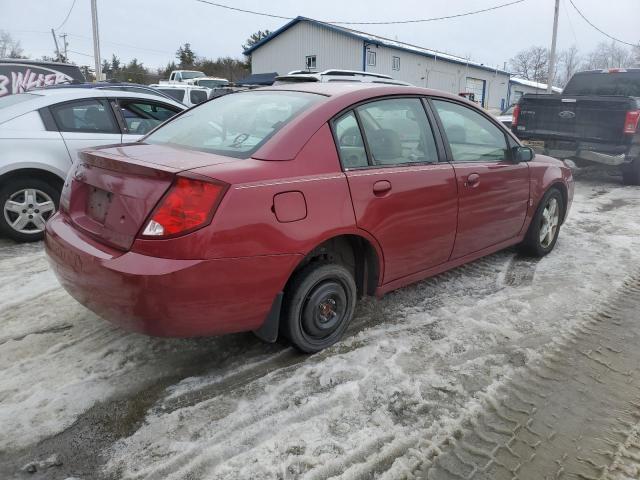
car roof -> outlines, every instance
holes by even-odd
[[[180,89],[189,88],[197,90],[208,90],[207,87],[189,84],[159,84],[157,85],[149,88],[160,89]]]
[[[167,103],[185,110],[186,106],[170,98],[162,98],[157,95],[144,93],[102,89],[77,87],[75,88],[66,88],[38,89],[16,95],[30,95],[34,97],[29,101],[18,103],[4,108],[0,108],[0,123],[32,111],[45,107],[68,101],[91,98],[126,98],[155,101]]]
[[[387,84],[381,83],[357,82],[302,82],[298,83],[289,83],[260,88],[255,90],[262,91],[266,90],[285,91],[294,91],[314,93],[330,97],[334,97],[351,94],[358,91],[367,92],[364,96],[373,97],[387,95],[416,95],[435,96],[453,98],[459,100],[465,100],[461,97],[444,91],[406,85]]]

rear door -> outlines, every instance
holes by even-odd
[[[439,155],[434,133],[420,98],[390,98],[366,103],[344,114],[333,122],[336,142],[349,185],[358,226],[373,235],[381,245],[384,257],[383,284],[435,266],[448,261],[453,246],[457,217],[457,196],[455,175],[451,164],[439,162]]]
[[[122,135],[114,114],[107,100],[103,99],[81,99],[50,106],[49,109],[74,163],[78,161],[78,151],[87,148],[96,146],[121,143]]]
[[[529,201],[529,168],[527,163],[516,163],[511,160],[511,145],[505,131],[483,114],[471,107],[454,101],[433,99],[431,102],[438,116],[447,144],[448,154],[454,166],[459,194],[459,207],[457,233],[452,259],[459,258],[515,237],[520,233],[524,223]]]

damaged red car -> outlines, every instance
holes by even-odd
[[[280,86],[231,94],[190,109],[164,124],[137,143],[86,150],[67,176],[58,213],[46,225],[46,252],[62,285],[75,299],[104,318],[124,328],[159,336],[205,336],[252,330],[265,341],[275,341],[281,333],[301,351],[316,352],[340,340],[349,324],[359,296],[382,294],[513,245],[541,257],[553,249],[573,198],[572,171],[558,160],[535,154],[481,108],[459,97],[423,88],[342,82]]]

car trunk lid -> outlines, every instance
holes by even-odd
[[[177,174],[195,168],[233,161],[237,159],[200,152],[190,151],[167,146],[134,144],[84,151],[81,155],[81,161],[74,169],[68,178],[65,195],[69,195],[67,212],[74,225],[81,230],[104,243],[118,249],[126,250],[130,248],[146,220],[172,183]]]

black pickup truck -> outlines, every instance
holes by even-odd
[[[640,185],[640,131],[638,127],[640,116],[640,69],[608,69],[575,73],[561,94],[528,94],[523,96],[514,110],[512,131],[527,145],[542,153],[562,159],[573,158],[620,167],[625,184]]]

